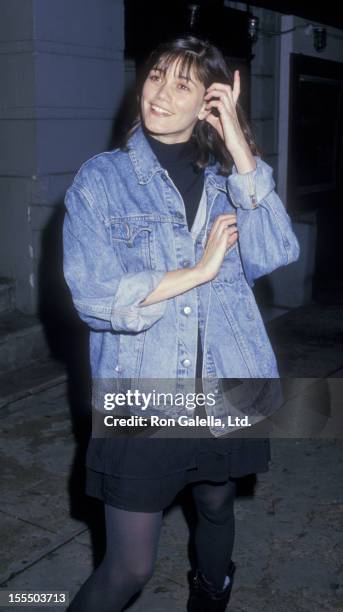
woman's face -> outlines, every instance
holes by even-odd
[[[205,93],[205,86],[196,77],[193,70],[190,71],[189,78],[179,73],[179,60],[175,60],[169,66],[165,74],[161,70],[155,69],[151,70],[144,84],[141,99],[141,112],[143,121],[146,128],[156,139],[169,144],[186,141],[190,138],[194,127],[199,119],[203,119],[206,114],[204,97]]]

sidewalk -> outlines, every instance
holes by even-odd
[[[272,459],[269,472],[258,475],[254,495],[239,496],[235,502],[236,532],[234,556],[237,568],[229,609],[233,612],[267,612],[295,610],[301,612],[333,612],[343,608],[343,452],[343,440],[332,439],[271,439]],[[82,494],[82,455],[74,434],[66,384],[56,386],[19,401],[0,411],[3,436],[1,441],[2,483],[0,500],[2,550],[1,555],[0,584],[1,589],[43,591],[67,590],[72,597],[100,559],[103,551],[103,525],[101,504]],[[329,387],[335,390],[335,397],[343,397],[343,357],[341,343],[343,328],[342,306],[322,306],[315,304],[289,313],[271,322],[268,329],[280,363],[282,376],[307,377],[330,377]],[[189,568],[187,553],[188,528],[180,504],[176,502],[165,516],[155,575],[132,606],[129,612],[184,612],[188,593],[186,575]],[[65,609],[57,606],[45,608],[55,612]]]

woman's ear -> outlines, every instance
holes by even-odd
[[[198,118],[199,120],[203,120],[206,116],[208,113],[208,111],[206,109],[207,101],[204,101],[198,114]]]

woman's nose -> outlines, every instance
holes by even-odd
[[[166,82],[161,83],[157,93],[157,97],[159,97],[162,99],[170,99],[171,95],[171,89],[170,84],[165,81]]]

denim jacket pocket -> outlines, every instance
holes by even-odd
[[[111,220],[111,236],[112,244],[117,250],[122,262],[125,272],[139,272],[143,270],[151,270],[156,269],[155,246],[155,233],[154,224],[143,219],[128,219],[124,220]]]
[[[213,281],[215,283],[226,283],[233,284],[239,282],[241,282],[243,273],[237,243],[234,243],[226,252],[224,257],[219,271],[217,275]]]
[[[230,289],[234,291],[239,301],[241,307],[241,311],[245,318],[251,320],[255,320],[255,312],[256,306],[254,297],[245,279],[238,246],[236,242],[233,246],[228,249],[225,255],[219,272],[213,281],[212,281],[215,287],[219,285],[230,287]]]

